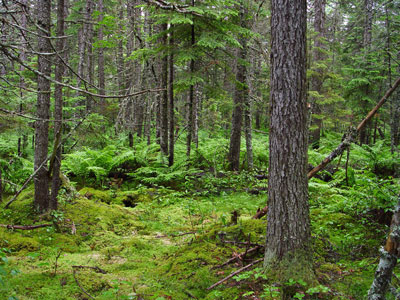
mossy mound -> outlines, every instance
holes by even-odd
[[[150,202],[152,199],[153,190],[148,190],[139,192],[137,191],[131,191],[109,190],[105,191],[103,190],[99,190],[89,187],[84,187],[78,192],[83,196],[91,200],[103,202],[109,204],[116,204],[121,205],[127,207],[135,207],[138,203],[145,202]]]

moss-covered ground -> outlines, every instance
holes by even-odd
[[[241,243],[265,244],[266,219],[255,220],[251,218],[259,207],[264,207],[266,200],[266,194],[253,195],[245,192],[204,196],[198,196],[166,190],[142,189],[133,191],[107,190],[102,191],[84,187],[77,196],[61,197],[59,209],[51,214],[39,215],[34,212],[32,206],[33,190],[27,189],[9,209],[0,211],[0,224],[40,224],[53,222],[57,225],[31,230],[23,230],[0,228],[0,244],[3,261],[1,267],[0,299],[38,300],[85,299],[211,299],[280,299],[280,287],[258,269],[242,273],[211,290],[206,289],[211,285],[247,263],[262,257],[262,250],[247,255],[243,261],[238,260],[221,268],[214,268],[247,249]],[[342,202],[351,200],[347,196],[339,197],[340,193],[332,187],[324,189],[324,185],[317,180],[310,182],[310,196],[315,274],[318,281],[311,286],[295,278],[283,284],[293,287],[297,299],[363,299],[372,280],[377,261],[379,245],[383,242],[387,228],[345,209]],[[239,214],[237,224],[232,223],[231,216],[234,210]],[[105,272],[90,268],[86,267],[97,267]]]

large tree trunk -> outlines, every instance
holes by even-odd
[[[58,205],[57,197],[61,183],[60,176],[59,176],[61,164],[61,145],[63,109],[63,97],[62,86],[56,83],[54,94],[55,101],[54,116],[55,119],[54,124],[54,148],[55,154],[51,169],[52,169],[52,185],[51,194],[50,209],[56,210]],[[65,0],[58,0],[57,5],[57,36],[60,37],[64,36],[65,32],[64,27]],[[55,71],[55,80],[61,83],[64,73],[64,65],[61,57],[57,57]],[[56,49],[59,56],[64,56],[65,39],[59,37],[56,42]]]
[[[392,99],[392,103],[391,124],[391,151],[393,154],[396,150],[399,144],[400,140],[400,133],[399,129],[400,121],[400,90],[398,90]],[[397,58],[400,59],[400,50],[397,55]],[[400,65],[398,65],[398,72],[400,72]]]
[[[326,0],[315,0],[314,3],[315,14],[314,27],[316,34],[314,42],[313,55],[313,61],[315,65],[321,64],[321,62],[325,59],[324,50],[324,41],[323,41],[325,29],[325,8]],[[321,115],[321,107],[319,103],[318,104],[319,98],[317,95],[312,101],[312,120],[311,125],[317,127],[311,131],[311,143],[314,149],[318,149],[319,147],[322,123]],[[312,91],[316,92],[320,95],[322,95],[323,78],[323,74],[324,70],[320,67],[316,67],[311,78],[311,87]]]
[[[271,110],[269,148],[268,220],[265,257],[265,265],[270,266],[275,260],[279,261],[285,257],[304,253],[306,259],[312,259],[309,254],[310,231],[307,171],[307,155],[308,139],[306,93],[306,0],[292,1],[272,0],[271,32],[271,89],[270,96]]]
[[[34,168],[36,171],[42,163],[47,159],[48,151],[48,125],[50,105],[50,81],[42,76],[38,76],[37,88],[38,92],[37,101],[37,116],[40,120],[35,121],[35,145]],[[51,2],[47,0],[38,0],[37,5],[38,35],[38,53],[52,53],[52,48],[50,42],[51,6]],[[37,209],[42,212],[47,210],[50,208],[49,189],[49,179],[48,168],[44,165],[37,173],[34,182],[35,187],[34,204]],[[38,55],[38,71],[47,76],[51,76],[51,62],[49,56]]]

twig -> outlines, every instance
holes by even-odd
[[[225,241],[221,241],[224,243],[236,245],[250,246],[253,247],[262,247],[262,245],[257,243],[243,242],[231,241],[223,240]]]
[[[231,274],[214,284],[207,288],[207,290],[210,290],[223,283],[234,276],[248,269],[254,265],[264,260],[264,258],[259,258],[261,259],[256,260],[249,264],[241,268],[236,271],[231,273]]]
[[[188,232],[179,234],[165,235],[156,236],[156,238],[160,238],[173,237],[178,237],[191,234],[196,234],[195,230],[194,232]]]
[[[5,228],[14,230],[15,229],[26,230],[30,230],[40,228],[53,226],[53,224],[48,224],[30,225],[10,225],[0,224],[0,227],[4,227]]]
[[[81,285],[78,280],[76,276],[76,270],[77,269],[73,268],[73,275],[74,279],[78,286],[82,291],[85,294],[90,298],[92,299],[96,299],[86,291]]]
[[[73,265],[72,268],[75,269],[91,269],[98,273],[107,274],[107,272],[99,267],[97,266],[94,267],[90,266],[77,265]]]
[[[58,260],[61,255],[62,251],[62,249],[59,249],[59,250],[56,256],[55,263],[54,276],[56,276],[57,272],[58,264]]]
[[[247,254],[254,252],[264,247],[265,246],[260,245],[249,249],[245,251],[245,252],[238,255],[232,258],[231,258],[224,263],[220,265],[216,266],[210,269],[214,270],[213,269],[221,268],[237,260],[238,259],[242,260],[242,257],[246,255]]]

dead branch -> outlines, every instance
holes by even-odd
[[[214,270],[213,269],[221,268],[237,260],[237,259],[242,260],[244,256],[248,254],[256,251],[263,248],[265,246],[260,245],[256,245],[258,246],[251,248],[240,254],[232,258],[231,258],[224,263],[220,265],[216,266],[210,269]]]
[[[99,267],[97,266],[93,267],[93,266],[74,265],[71,267],[74,269],[91,269],[95,271],[96,273],[107,274],[107,272]]]
[[[76,270],[77,269],[73,268],[73,275],[74,279],[78,286],[82,291],[85,294],[90,298],[92,299],[96,299],[86,291],[81,285],[78,280],[76,276]]]
[[[12,225],[0,224],[0,227],[2,227],[13,230],[15,229],[24,230],[29,230],[46,227],[50,227],[54,225],[52,224],[47,224],[29,225]]]
[[[257,213],[251,218],[253,219],[259,219],[265,215],[266,215],[268,210],[268,206],[263,207],[265,208],[259,209],[258,209]]]
[[[231,273],[231,274],[214,284],[207,288],[207,290],[210,290],[223,283],[234,276],[248,269],[258,263],[264,260],[264,258],[259,258],[261,259],[256,260],[249,264],[241,268],[236,271]]]

